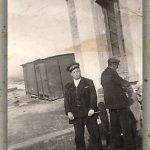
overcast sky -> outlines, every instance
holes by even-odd
[[[71,37],[67,6],[66,0],[8,0],[8,75],[9,77],[22,75],[22,69],[20,65],[27,62],[35,60],[35,59],[48,57],[57,54],[64,53],[64,49],[72,45],[72,41]]]

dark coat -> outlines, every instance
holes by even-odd
[[[76,121],[76,119],[83,117],[89,116],[88,115],[88,111],[91,109],[95,109],[93,110],[98,111],[97,104],[97,97],[95,87],[92,80],[82,77],[80,82],[76,89],[73,81],[69,83],[65,86],[65,95],[64,100],[65,110],[66,116],[68,112],[72,112],[75,118],[73,121],[70,120],[70,124],[72,122],[72,123]]]
[[[101,78],[101,82],[104,92],[104,97],[106,108],[111,109],[118,109],[125,108],[129,106],[129,101],[127,97],[125,91],[124,93],[124,88],[126,88],[130,86],[130,83],[127,81],[121,78],[116,71],[108,67],[109,68],[106,68],[104,72],[102,74]]]

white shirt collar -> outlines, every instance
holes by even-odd
[[[77,80],[74,79],[74,83],[76,87],[78,86],[81,79],[81,78]]]

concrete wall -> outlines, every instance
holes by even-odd
[[[98,51],[96,40],[96,37],[94,27],[93,17],[92,13],[91,2],[88,0],[84,1],[78,0],[69,0],[68,3],[68,11],[72,13],[71,17],[69,14],[70,19],[72,20],[76,20],[76,22],[70,21],[72,36],[73,41],[79,41],[77,42],[72,42],[75,44],[74,45],[66,50],[71,51],[73,49],[75,53],[75,57],[77,61],[81,64],[82,75],[89,78],[93,79],[96,88],[100,88],[99,80],[101,71],[100,72],[100,67]],[[74,2],[74,7],[72,6],[73,4]],[[77,26],[76,24],[77,22]]]
[[[127,57],[129,73],[130,76],[133,80],[136,79],[140,81],[141,84],[142,82],[142,0],[120,0],[120,6],[121,16],[123,31],[125,45]]]
[[[107,66],[107,60],[109,56],[108,49],[106,34],[106,30],[104,21],[104,17],[101,6],[96,3],[95,4],[95,0],[83,0],[85,1],[77,0],[68,0],[68,5],[69,15],[70,19],[76,21],[74,24],[73,21],[70,22],[73,41],[76,41],[73,46],[68,48],[67,50],[70,51],[74,50],[76,58],[81,64],[82,66],[83,75],[93,79],[97,89],[101,87],[100,83],[100,79],[101,73]],[[142,12],[142,0],[120,0],[120,10],[122,25],[125,47],[127,63],[129,74],[130,80],[138,80],[142,83]],[[71,4],[75,4],[73,8]]]

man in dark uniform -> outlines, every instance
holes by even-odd
[[[73,81],[69,83],[66,85],[64,102],[65,108],[65,112],[69,119],[69,123],[74,125],[75,136],[76,150],[86,150],[85,139],[84,140],[85,124],[86,126],[90,136],[89,141],[88,148],[86,149],[91,150],[102,150],[102,146],[100,136],[99,130],[97,122],[97,116],[94,112],[98,111],[97,104],[97,97],[95,87],[92,80],[82,77],[81,76],[81,72],[79,67],[79,63],[72,63],[67,67],[67,71],[69,71],[71,76],[73,77]]]
[[[101,77],[101,82],[104,92],[104,97],[106,108],[109,109],[110,116],[111,136],[111,150],[115,150],[116,145],[121,133],[123,133],[123,137],[125,150],[135,150],[134,146],[134,142],[132,134],[131,118],[130,116],[131,110],[130,112],[129,105],[130,105],[129,100],[124,90],[125,89],[130,87],[130,83],[119,76],[116,70],[117,70],[118,66],[120,61],[114,57],[108,59],[108,66],[102,74]]]

